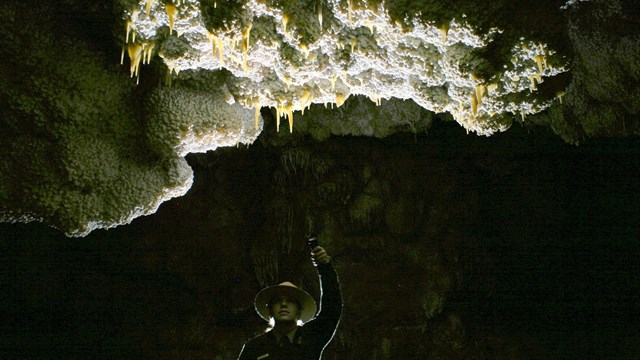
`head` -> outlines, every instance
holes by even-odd
[[[299,301],[292,297],[284,295],[273,297],[269,302],[269,314],[271,318],[273,318],[276,324],[281,323],[297,323],[300,319],[303,308]]]
[[[262,289],[256,296],[254,303],[255,308],[260,317],[274,325],[278,324],[295,323],[306,323],[314,317],[317,309],[317,305],[312,296],[305,291],[300,289],[290,282],[284,282],[279,284]]]

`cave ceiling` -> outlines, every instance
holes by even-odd
[[[41,221],[71,236],[85,236],[93,230],[125,224],[140,216],[154,213],[163,201],[186,194],[193,182],[193,171],[184,156],[242,144],[251,145],[268,125],[284,134],[304,134],[320,142],[334,135],[384,138],[398,132],[424,133],[437,121],[455,121],[472,136],[487,136],[506,131],[514,124],[549,127],[566,142],[577,145],[586,138],[633,136],[639,135],[640,89],[640,36],[637,31],[640,17],[633,1],[545,1],[543,5],[526,1],[456,1],[445,4],[435,1],[333,0],[296,1],[240,0],[195,1],[120,0],[91,2],[70,0],[33,2],[5,1],[0,6],[0,37],[2,60],[0,83],[1,105],[0,222]]]

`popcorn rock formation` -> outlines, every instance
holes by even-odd
[[[545,43],[522,38],[509,49],[509,61],[496,68],[483,53],[503,30],[495,27],[483,31],[476,29],[466,21],[465,13],[439,23],[415,19],[393,20],[385,7],[394,2],[362,1],[295,1],[279,2],[251,0],[241,3],[222,0],[209,3],[193,0],[177,1],[172,4],[146,0],[131,5],[130,1],[122,5],[125,10],[126,28],[123,51],[128,53],[132,76],[139,75],[140,61],[157,52],[171,72],[176,74],[186,70],[212,70],[224,68],[233,74],[231,92],[235,100],[247,108],[272,107],[277,109],[278,128],[281,118],[288,119],[289,130],[294,131],[294,111],[304,112],[312,104],[334,104],[339,108],[351,95],[364,95],[378,105],[390,99],[411,99],[423,108],[438,113],[448,112],[469,131],[484,135],[506,130],[515,116],[521,118],[541,111],[550,106],[555,97],[537,94],[538,85],[546,79],[567,71],[567,62]]]
[[[264,129],[260,109],[272,108],[283,138],[291,131],[321,140],[333,135],[385,137],[400,131],[418,133],[429,129],[433,120],[455,120],[470,133],[487,135],[506,130],[514,120],[528,126],[545,125],[574,145],[587,137],[640,135],[638,83],[640,71],[638,62],[637,7],[631,0],[551,1],[501,0],[490,2],[463,0],[444,3],[434,0],[383,1],[379,0],[219,0],[213,1],[101,0],[90,2],[76,0],[31,2],[8,0],[0,4],[0,54],[2,58],[0,87],[0,222],[40,220],[73,236],[83,236],[94,229],[114,227],[153,212],[164,201],[183,194],[190,188],[193,174],[183,156],[241,143],[251,144]]]
[[[45,3],[36,9],[27,4],[4,4],[0,8],[0,14],[7,21],[0,25],[0,53],[6,61],[2,68],[24,76],[0,76],[0,98],[3,102],[0,144],[3,150],[0,159],[0,222],[42,221],[61,230],[70,236],[84,236],[95,229],[112,227],[130,222],[137,217],[154,213],[162,202],[187,193],[193,181],[193,173],[183,156],[190,152],[202,152],[220,147],[253,142],[261,129],[254,126],[254,112],[226,102],[224,92],[200,91],[196,85],[185,88],[180,85],[152,90],[142,98],[136,95],[136,86],[129,79],[105,70],[118,64],[106,65],[102,55],[91,51],[87,43],[74,40],[49,16],[56,11]]]

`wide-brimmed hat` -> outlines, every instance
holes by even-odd
[[[254,301],[254,305],[257,312],[264,320],[269,321],[270,317],[270,313],[269,304],[272,299],[279,296],[285,296],[297,300],[301,307],[301,315],[300,320],[305,323],[312,319],[315,315],[317,310],[317,306],[315,301],[311,295],[305,291],[300,289],[290,282],[283,282],[277,285],[267,287],[261,290],[256,296]]]

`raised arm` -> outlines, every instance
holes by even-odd
[[[317,316],[312,322],[314,327],[324,338],[324,342],[329,342],[333,336],[339,322],[342,311],[342,296],[337,275],[330,257],[323,247],[317,246],[313,251],[313,256],[319,276],[321,296],[320,303],[320,310]]]
[[[248,355],[246,351],[245,353],[246,343],[242,348],[240,353],[237,359],[238,360],[250,360],[250,357],[249,359]]]

